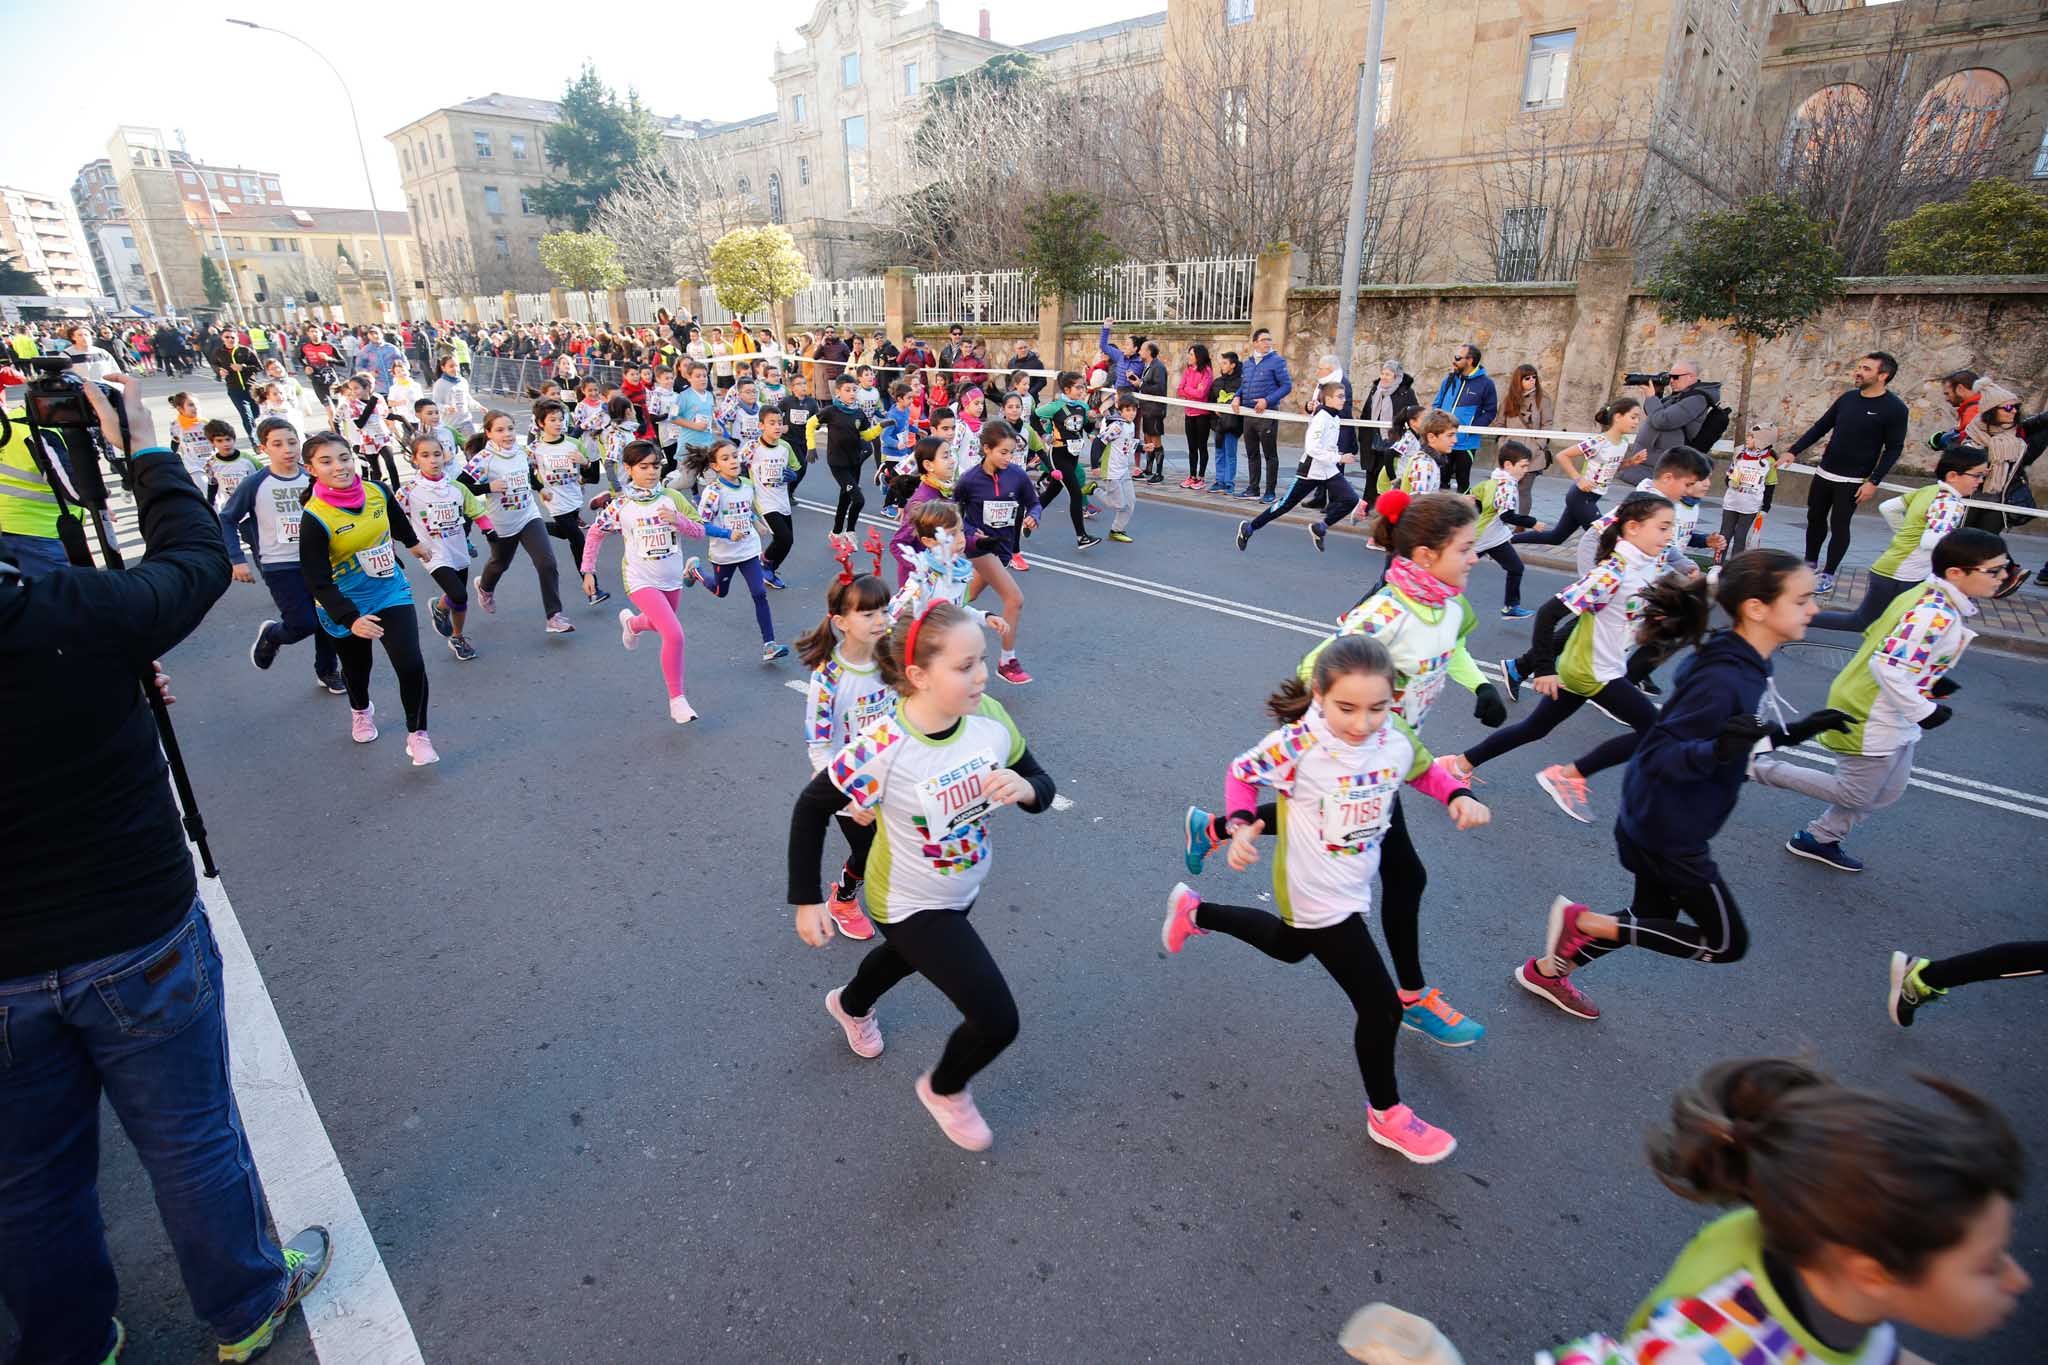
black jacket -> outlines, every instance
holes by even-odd
[[[134,567],[116,572],[68,567],[25,582],[0,581],[0,713],[12,718],[0,733],[0,846],[15,851],[0,904],[0,978],[38,974],[134,949],[168,933],[195,903],[196,880],[152,714],[138,683],[142,670],[192,632],[228,586],[230,566],[219,520],[174,453],[157,446],[138,453],[133,462],[136,501],[147,552]]]
[[[1013,357],[1009,363],[1009,369],[1041,370],[1047,367],[1034,349],[1028,350],[1023,357]],[[1031,397],[1030,407],[1035,408],[1048,381],[1047,376],[1040,374],[1035,374],[1028,377],[1028,391]]]
[[[1747,774],[1748,755],[1728,762],[1719,761],[1714,750],[1726,722],[1735,717],[1758,717],[1771,674],[1770,665],[1746,640],[1726,629],[1703,643],[1679,676],[1654,725],[1644,733],[1624,775],[1618,828],[1639,846],[1673,857],[1701,854],[1732,812]]]
[[[1418,405],[1412,375],[1403,372],[1391,396],[1391,420],[1398,422],[1399,413],[1406,407]],[[1373,448],[1389,449],[1400,434],[1398,429],[1383,431],[1370,428]],[[1375,399],[1381,388],[1381,380],[1376,375],[1358,415],[1369,420],[1372,416]]]

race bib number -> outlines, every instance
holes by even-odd
[[[896,698],[893,692],[885,690],[858,701],[849,722],[850,732],[856,735],[863,731],[871,724],[892,712],[896,703]]]
[[[290,514],[280,514],[277,523],[278,540],[284,545],[294,545],[299,544],[301,512],[295,511]]]
[[[731,531],[734,539],[741,538],[747,531],[752,521],[752,509],[746,505],[723,510],[719,514],[719,524]]]
[[[1016,524],[1018,504],[1016,500],[987,501],[983,505],[983,524],[992,529],[1004,529]]]
[[[557,487],[568,484],[578,477],[573,457],[559,457],[550,455],[544,458],[543,480],[548,484]]]
[[[1400,704],[1403,719],[1414,725],[1418,723],[1442,692],[1448,675],[1440,671],[1411,681],[1403,693]]]
[[[997,768],[986,756],[978,755],[961,765],[919,783],[917,791],[925,822],[926,838],[934,840],[949,838],[969,826],[979,823],[996,804],[988,793],[988,782]]]
[[[363,571],[370,576],[380,578],[392,577],[396,570],[395,551],[390,541],[386,540],[376,545],[368,547],[358,553],[358,562]]]
[[[634,530],[636,552],[641,558],[649,560],[663,559],[674,554],[678,547],[676,529],[665,520],[654,519],[638,523]]]
[[[451,538],[460,533],[462,519],[460,508],[453,503],[438,502],[428,504],[423,510],[423,518],[429,535],[438,538]]]
[[[1366,848],[1387,829],[1391,822],[1392,792],[1388,786],[1374,785],[1327,796],[1322,799],[1322,840],[1330,847]]]
[[[1736,491],[1747,493],[1760,490],[1764,484],[1764,471],[1762,465],[1743,462],[1737,464],[1732,471],[1732,485]]]

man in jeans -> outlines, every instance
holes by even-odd
[[[1481,349],[1468,341],[1455,348],[1451,369],[1441,383],[1433,405],[1455,417],[1461,427],[1493,427],[1498,413],[1498,395],[1493,381],[1483,368]],[[1479,436],[1461,430],[1453,445],[1446,487],[1462,492],[1469,492],[1474,458],[1480,444]]]
[[[1284,355],[1274,350],[1270,330],[1263,327],[1254,330],[1250,353],[1242,365],[1242,382],[1238,392],[1238,404],[1244,411],[1243,445],[1249,476],[1244,496],[1270,506],[1275,501],[1277,481],[1277,420],[1261,415],[1277,408],[1294,386]]]
[[[1794,458],[1826,435],[1830,439],[1809,484],[1805,562],[1818,569],[1817,592],[1830,592],[1850,543],[1851,520],[1857,507],[1872,498],[1903,450],[1909,418],[1907,404],[1887,390],[1898,364],[1889,353],[1873,352],[1859,358],[1851,374],[1855,387],[1842,395],[1788,450]],[[1827,547],[1825,565],[1820,564],[1823,542]]]
[[[246,1361],[268,1347],[288,1312],[324,1275],[331,1248],[326,1230],[314,1226],[279,1247],[232,1091],[220,956],[203,909],[151,711],[137,683],[146,668],[193,630],[229,582],[220,523],[173,453],[159,446],[132,377],[117,377],[136,448],[132,475],[146,552],[138,566],[116,573],[69,567],[26,581],[0,563],[0,774],[0,846],[10,851],[0,905],[0,1237],[0,1294],[19,1329],[18,1362],[103,1362],[119,1350],[126,1333],[112,1314],[119,1293],[97,1201],[100,1102],[104,1094],[142,1159],[193,1307],[215,1332],[221,1361]],[[118,423],[96,386],[86,386],[109,440],[119,442]]]

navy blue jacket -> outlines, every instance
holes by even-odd
[[[1264,399],[1269,409],[1276,408],[1293,388],[1293,380],[1284,356],[1276,349],[1262,357],[1255,352],[1247,353],[1239,365],[1242,378],[1238,393],[1245,415],[1251,415],[1254,401]]]
[[[1748,755],[1722,763],[1713,752],[1724,725],[1733,717],[1758,717],[1771,675],[1770,663],[1733,631],[1721,631],[1700,646],[1688,667],[1680,674],[1656,724],[1646,731],[1625,771],[1618,828],[1641,847],[1673,857],[1703,852],[1732,812],[1747,774]]]

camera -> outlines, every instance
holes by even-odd
[[[1631,373],[1624,374],[1623,381],[1626,386],[1646,385],[1661,388],[1668,384],[1671,377],[1670,372],[1647,373]]]
[[[12,363],[27,372],[23,403],[26,425],[63,449],[62,474],[68,497],[83,506],[98,509],[106,507],[107,489],[99,465],[105,443],[97,416],[87,398],[84,379],[70,371],[77,358],[66,355],[19,358]],[[123,450],[105,452],[116,473],[126,480],[125,453],[134,444],[121,394],[100,383],[119,423]],[[0,409],[0,439],[4,439],[12,422]],[[34,443],[40,464],[49,451]]]

